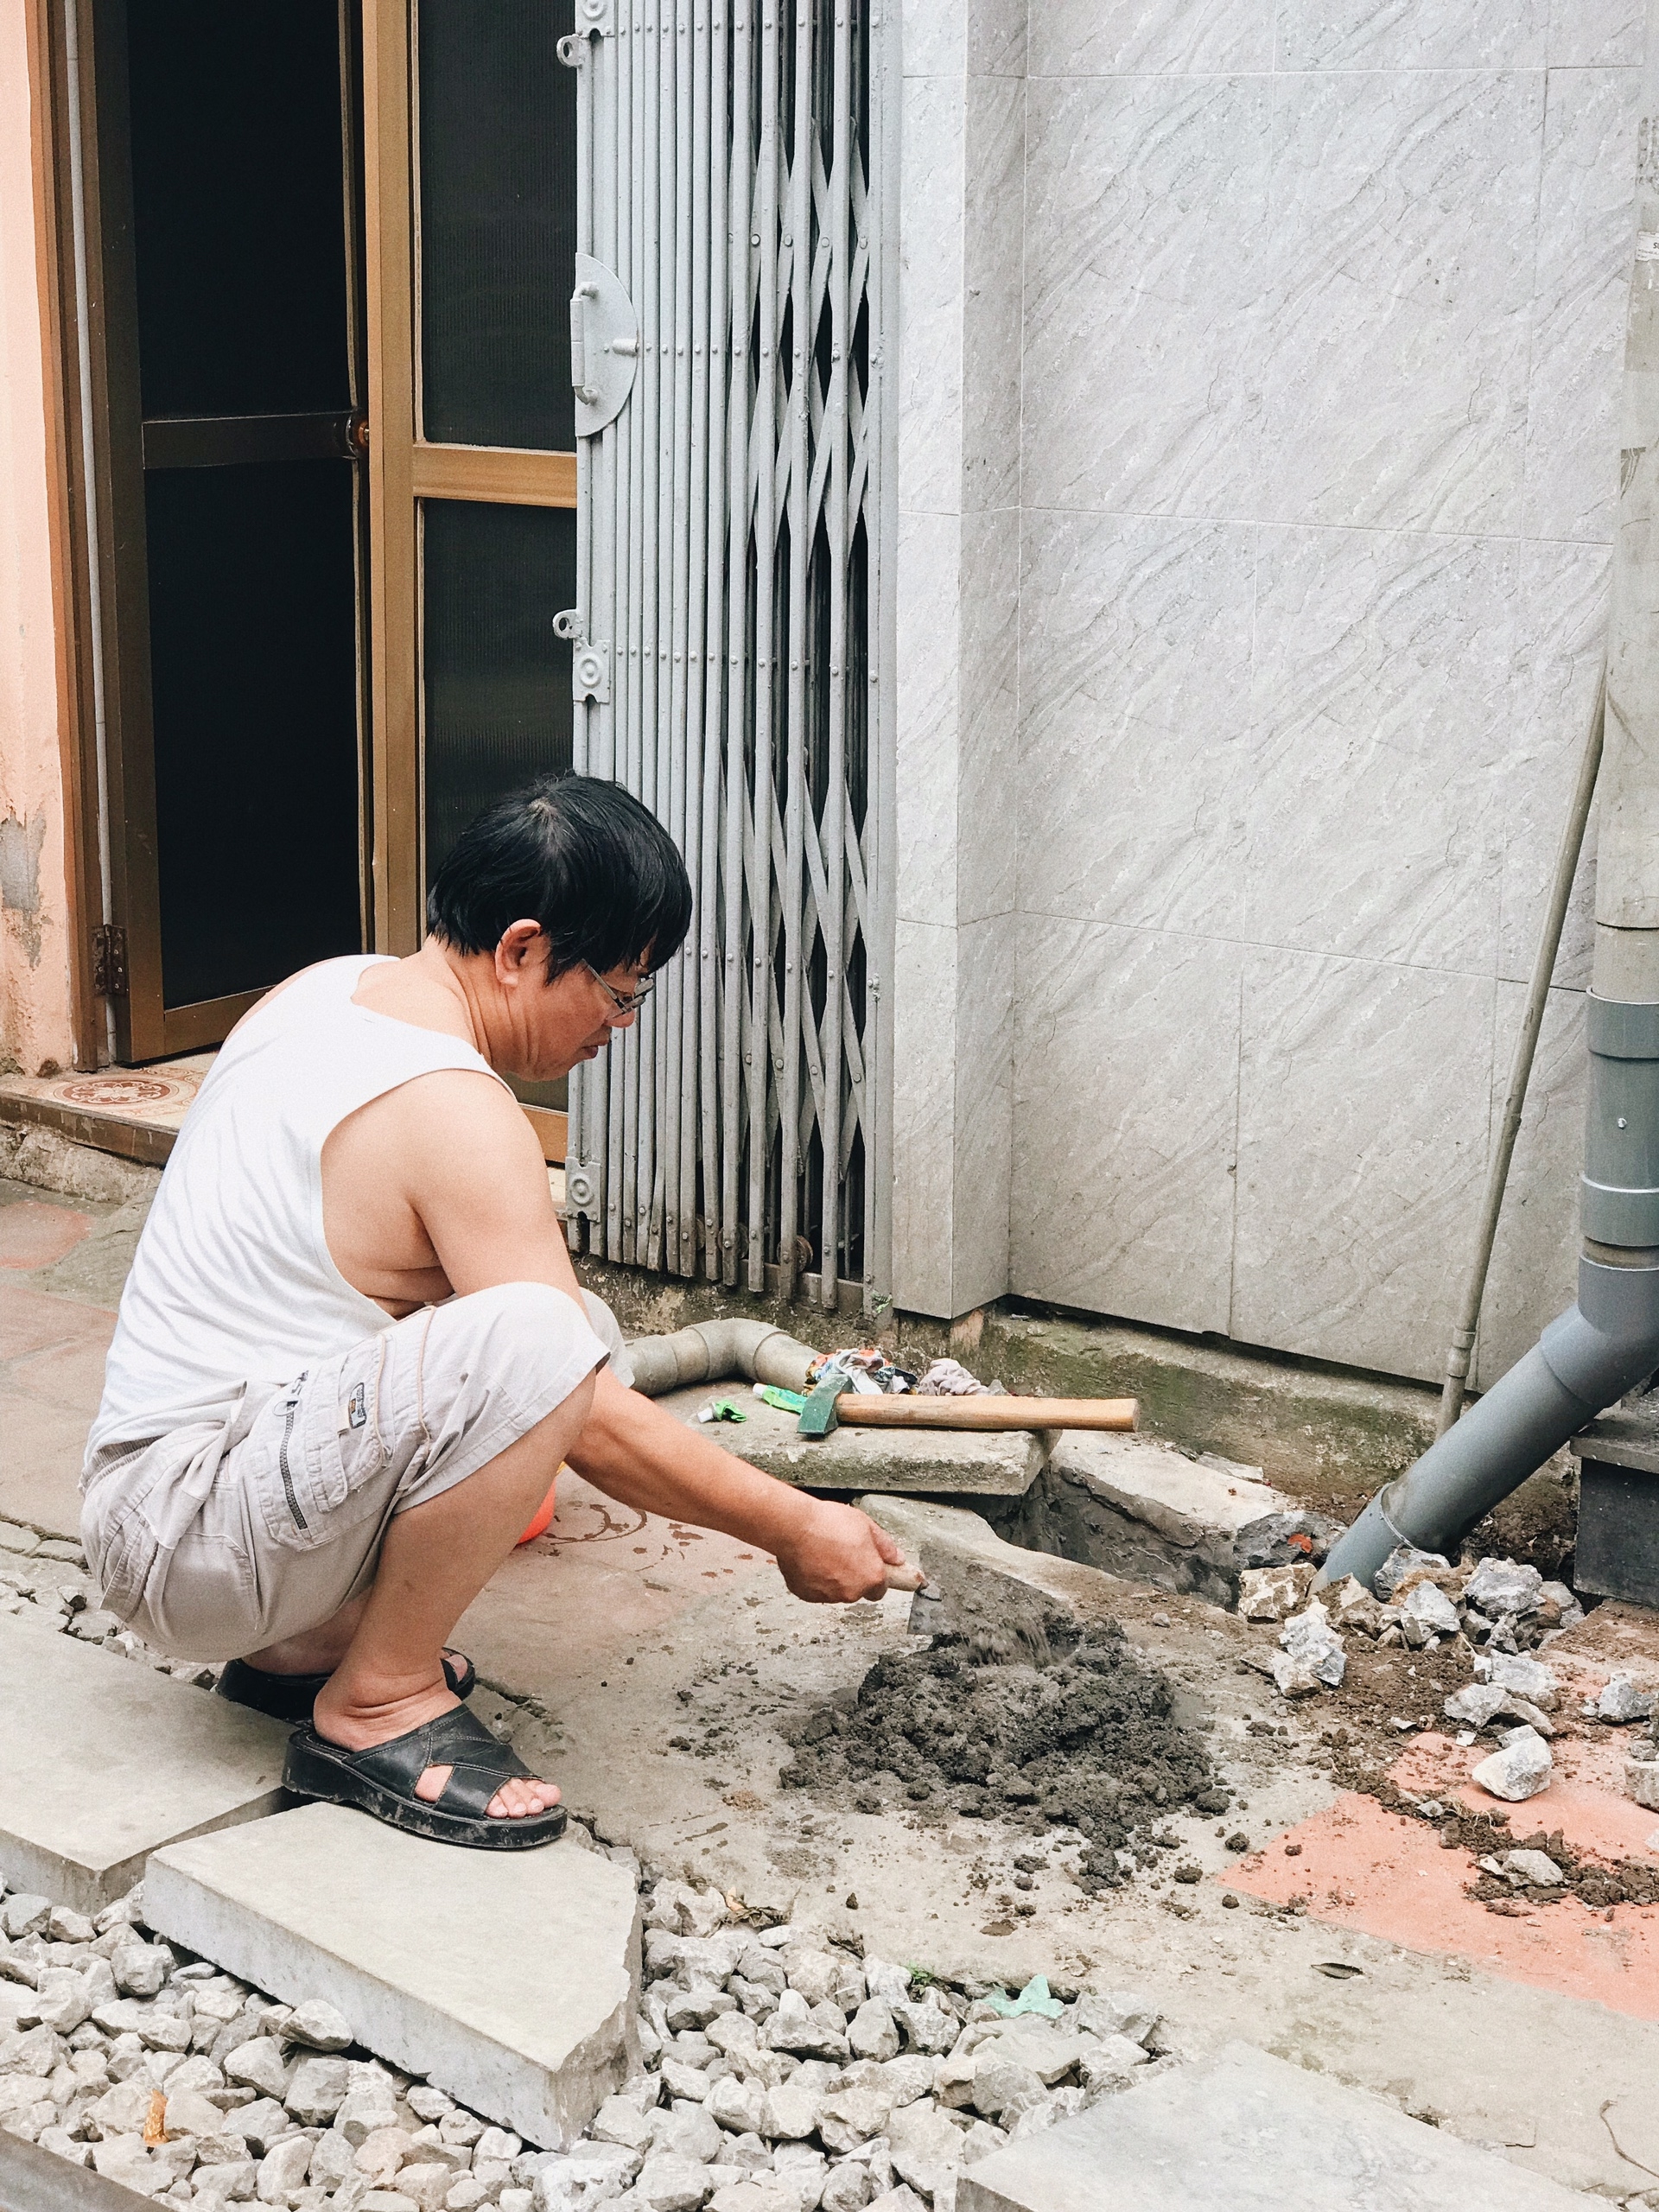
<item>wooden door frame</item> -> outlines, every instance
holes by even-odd
[[[370,662],[375,950],[400,956],[416,950],[423,937],[423,804],[421,731],[420,502],[425,499],[575,509],[577,488],[575,454],[429,442],[419,434],[416,348],[416,243],[413,0],[362,0],[368,444]],[[550,1108],[523,1107],[550,1163],[564,1160],[568,1116]]]
[[[28,0],[37,208],[46,293],[42,319],[52,506],[54,614],[59,637],[60,713],[74,942],[72,970],[78,1060],[140,1063],[216,1045],[270,987],[168,1008],[162,982],[147,562],[143,429],[137,359],[137,306],[133,255],[125,0]],[[86,257],[87,306],[84,331],[78,315],[73,130],[79,121],[82,250]],[[94,626],[102,669],[104,725],[100,746],[92,664]],[[359,846],[372,788],[359,774]],[[73,9],[78,51],[73,69],[64,28]],[[110,925],[99,976],[94,949],[106,917]],[[371,912],[364,912],[365,942],[372,942]]]

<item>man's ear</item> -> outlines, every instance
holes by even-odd
[[[509,988],[531,973],[545,974],[547,944],[540,925],[532,919],[519,919],[512,924],[502,935],[495,950],[494,963],[498,982]]]

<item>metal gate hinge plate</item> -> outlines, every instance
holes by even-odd
[[[617,275],[593,257],[579,252],[575,257],[575,288],[570,302],[571,379],[575,394],[575,428],[577,436],[595,436],[617,417],[631,395],[637,369],[639,351],[639,324],[627,294]]]
[[[125,997],[129,989],[126,933],[124,927],[105,924],[92,932],[93,988],[96,995],[112,999]]]

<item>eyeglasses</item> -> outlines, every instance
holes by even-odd
[[[649,998],[655,987],[655,978],[650,978],[631,994],[620,993],[607,981],[591,963],[584,960],[582,963],[609,999],[618,1013],[626,1015],[638,1012]]]

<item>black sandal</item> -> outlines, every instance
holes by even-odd
[[[510,1746],[499,1741],[463,1706],[411,1732],[361,1752],[353,1752],[323,1739],[308,1722],[296,1729],[289,1740],[283,1777],[284,1788],[296,1796],[357,1807],[393,1827],[435,1840],[484,1849],[526,1850],[552,1842],[564,1833],[568,1816],[563,1803],[539,1815],[491,1817],[487,1809],[492,1798],[509,1778],[537,1779]],[[439,1801],[430,1804],[415,1795],[415,1785],[428,1767],[454,1769]]]
[[[253,1667],[245,1661],[234,1658],[226,1664],[215,1686],[216,1694],[279,1719],[293,1722],[309,1721],[316,1698],[329,1678],[328,1674],[281,1675]],[[453,1694],[465,1701],[476,1686],[477,1674],[469,1658],[456,1653],[457,1666],[447,1653],[441,1657],[447,1686]]]

